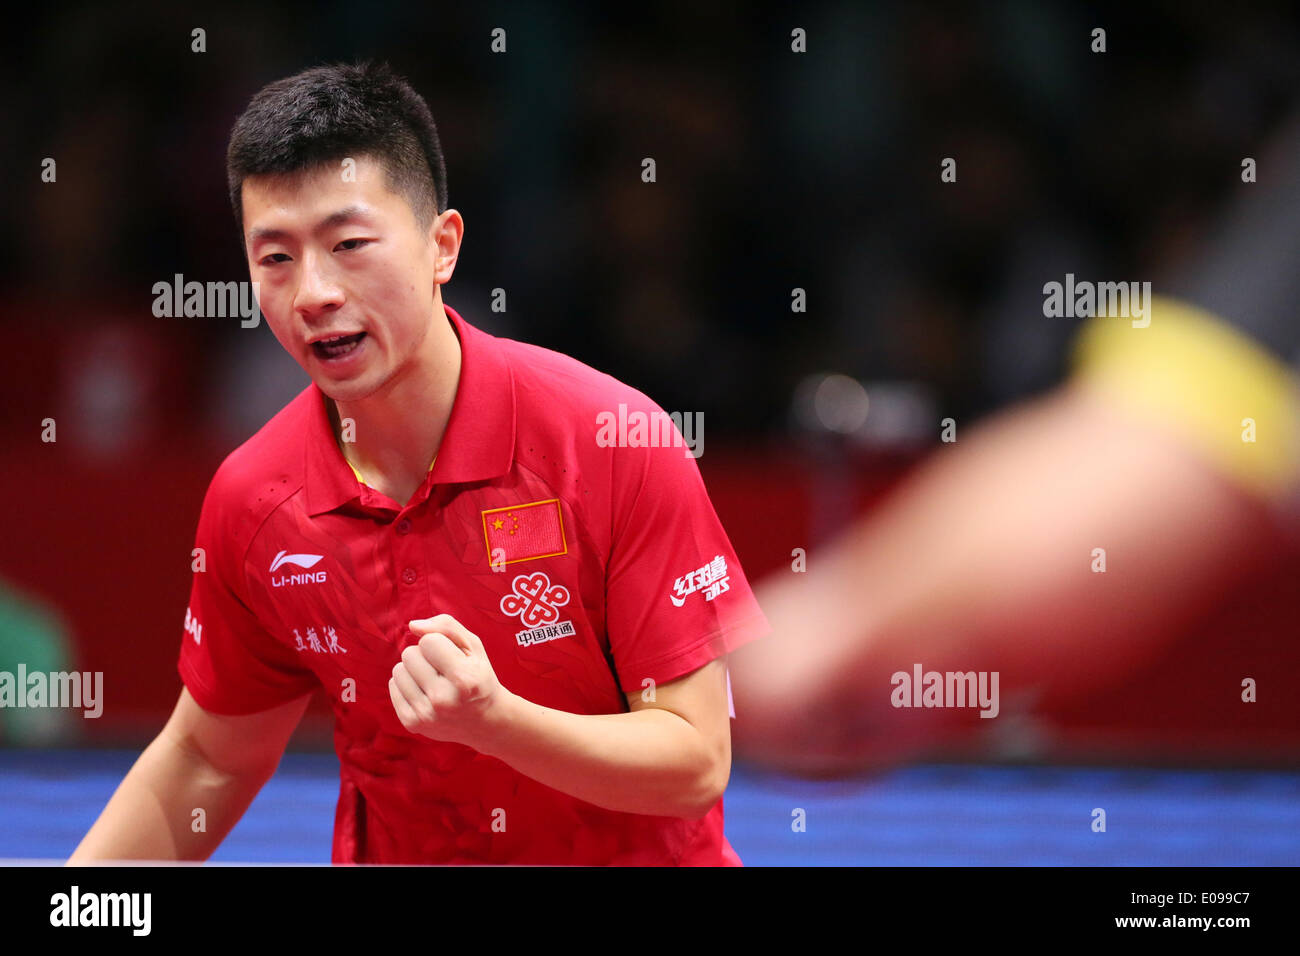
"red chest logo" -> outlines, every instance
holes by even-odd
[[[513,593],[504,596],[499,604],[502,612],[511,616],[518,616],[525,627],[532,628],[554,623],[559,619],[559,608],[567,604],[570,598],[568,590],[561,585],[551,585],[548,576],[543,572],[534,572],[533,574],[517,576],[512,583]]]

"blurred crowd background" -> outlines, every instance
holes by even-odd
[[[1042,283],[1065,276],[1148,280],[1184,258],[1240,181],[1240,167],[1296,105],[1300,91],[1300,15],[1287,3],[1218,7],[1179,3],[879,3],[743,4],[697,0],[649,5],[375,3],[53,4],[32,11],[0,91],[9,143],[0,158],[9,198],[0,208],[0,321],[10,344],[0,385],[7,532],[0,540],[0,570],[63,635],[65,658],[109,673],[104,737],[152,734],[180,688],[175,672],[198,503],[216,465],[308,382],[265,327],[243,330],[236,319],[153,317],[154,282],[244,280],[248,276],[227,198],[224,163],[230,124],[262,85],[317,63],[371,57],[386,59],[429,101],[446,151],[450,200],[467,222],[462,256],[443,298],[475,326],[566,352],[643,390],[666,409],[704,413],[708,439],[700,466],[750,576],[789,561],[790,550],[870,504],[912,457],[937,441],[943,416],[965,424],[1060,381],[1076,320],[1043,317]],[[807,377],[831,371],[865,383],[875,416],[844,487],[816,447],[794,442],[793,400]],[[942,158],[958,158],[958,183],[940,182]],[[40,182],[43,158],[57,159],[57,184]],[[806,29],[808,53],[791,52],[791,29]],[[641,182],[642,158],[656,159],[657,183]],[[40,442],[44,418],[57,421],[57,444]],[[506,54],[490,51],[494,27],[506,29]],[[492,289],[506,290],[507,312],[490,311]],[[1093,28],[1106,29],[1106,53],[1091,52]],[[792,289],[806,290],[806,312],[791,312]],[[191,52],[193,29],[206,30],[206,53]]]

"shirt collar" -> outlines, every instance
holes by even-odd
[[[414,504],[426,497],[432,485],[488,480],[508,473],[513,463],[516,420],[513,374],[500,349],[497,338],[468,324],[455,310],[444,304],[445,312],[461,344],[461,369],[451,415],[427,480],[408,504]],[[308,421],[305,445],[305,497],[308,513],[314,515],[332,510],[359,498],[364,506],[379,493],[360,484],[339,448],[328,418],[324,395],[313,381],[308,387]]]

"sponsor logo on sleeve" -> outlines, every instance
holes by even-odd
[[[717,554],[711,562],[676,579],[670,599],[675,606],[680,607],[684,605],[688,596],[698,591],[703,593],[705,601],[712,601],[719,595],[729,590],[729,575],[725,558]]]
[[[202,626],[199,622],[196,616],[192,614],[190,608],[186,607],[184,627],[185,632],[191,635],[197,646],[201,641],[201,634]]]

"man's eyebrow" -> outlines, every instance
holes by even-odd
[[[370,211],[365,207],[357,205],[350,205],[330,214],[319,222],[313,231],[318,233],[338,226],[354,222],[372,222]],[[288,238],[290,233],[280,229],[259,227],[249,231],[249,244],[261,241],[276,241]]]

